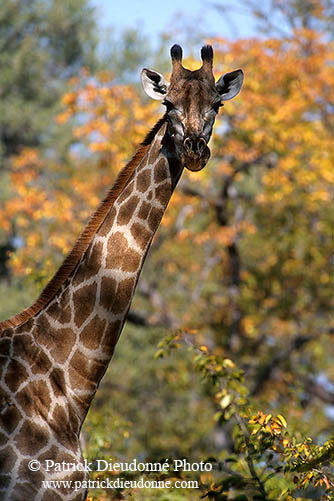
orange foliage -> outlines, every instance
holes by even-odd
[[[201,173],[184,173],[185,183],[193,183],[205,198],[187,196],[180,191],[175,192],[160,231],[159,251],[151,266],[175,260],[182,289],[197,290],[189,269],[189,256],[201,264],[203,280],[211,280],[216,266],[227,267],[226,249],[235,242],[247,240],[248,247],[257,233],[259,223],[254,216],[254,209],[261,211],[259,217],[283,213],[293,207],[298,208],[297,218],[306,231],[308,218],[316,211],[324,210],[333,197],[334,179],[334,148],[332,139],[333,119],[326,106],[330,102],[334,81],[332,44],[324,41],[319,34],[305,29],[296,32],[293,40],[239,40],[232,43],[222,39],[214,40],[215,54],[215,70],[217,75],[241,66],[246,74],[244,87],[236,100],[225,104],[217,124],[213,144],[212,160]],[[44,281],[69,249],[83,224],[115,177],[158,117],[156,103],[142,99],[141,94],[132,86],[115,84],[106,73],[94,78],[86,74],[72,81],[72,90],[63,97],[64,110],[58,117],[59,123],[77,117],[77,125],[74,133],[79,145],[71,151],[67,163],[62,164],[40,156],[34,150],[24,150],[13,162],[11,177],[14,189],[0,215],[5,222],[4,228],[9,230],[9,221],[14,220],[27,245],[16,253],[13,266],[16,273],[33,274]],[[223,226],[216,219],[213,201],[219,199],[221,185],[238,169],[234,184],[243,186],[247,180],[246,195],[252,199],[252,211],[243,203],[241,211],[229,214],[227,225]],[[254,260],[258,259],[260,249],[263,255],[260,268],[271,269],[265,254],[273,255],[268,241],[264,240],[259,249],[252,248]],[[162,279],[162,287],[179,287],[172,272]],[[298,257],[284,265],[286,274],[299,268]],[[191,323],[195,316],[184,313]],[[247,174],[256,172],[250,183]],[[245,269],[243,277],[250,277]],[[246,332],[251,328],[245,323]],[[190,303],[189,309],[197,307]]]

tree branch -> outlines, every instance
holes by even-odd
[[[314,335],[310,336],[306,336],[299,334],[294,338],[290,344],[285,350],[281,350],[277,353],[266,363],[258,369],[257,374],[255,379],[255,383],[250,395],[253,396],[257,395],[262,388],[265,383],[270,379],[274,371],[281,363],[289,358],[293,352],[300,350],[306,344],[311,341],[315,339]],[[319,334],[334,334],[334,329],[329,329],[324,332]]]

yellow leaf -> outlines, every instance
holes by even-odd
[[[235,366],[234,362],[231,360],[227,358],[225,358],[223,362],[225,367],[234,368]]]
[[[223,397],[220,403],[220,406],[224,409],[229,406],[232,401],[232,395],[228,394]]]
[[[287,427],[287,423],[285,419],[282,415],[279,414],[277,417],[277,418],[282,425],[283,427]]]

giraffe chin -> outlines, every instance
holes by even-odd
[[[202,170],[206,165],[208,161],[210,156],[210,151],[207,147],[203,154],[199,157],[195,156],[194,157],[186,155],[183,155],[182,162],[183,160],[183,165],[189,170],[193,172],[196,172]]]

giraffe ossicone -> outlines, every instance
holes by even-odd
[[[191,71],[182,66],[182,48],[174,44],[171,50],[173,69],[169,83],[159,73],[146,69],[142,71],[143,88],[150,97],[163,100],[166,112],[149,133],[130,162],[124,167],[110,191],[93,215],[61,267],[32,306],[8,320],[0,322],[0,498],[7,501],[33,499],[37,501],[62,500],[81,500],[86,498],[86,483],[88,473],[79,469],[63,472],[48,469],[45,464],[58,463],[83,463],[79,440],[80,431],[91,402],[110,361],[125,320],[148,249],[184,167],[194,171],[202,169],[210,157],[208,145],[216,115],[223,100],[231,99],[239,92],[244,77],[241,69],[228,73],[215,82],[212,72],[213,51],[210,46],[203,47],[201,53],[203,63],[200,69]],[[76,490],[56,481],[82,482],[82,488]],[[28,468],[31,463],[40,465],[39,469]]]

